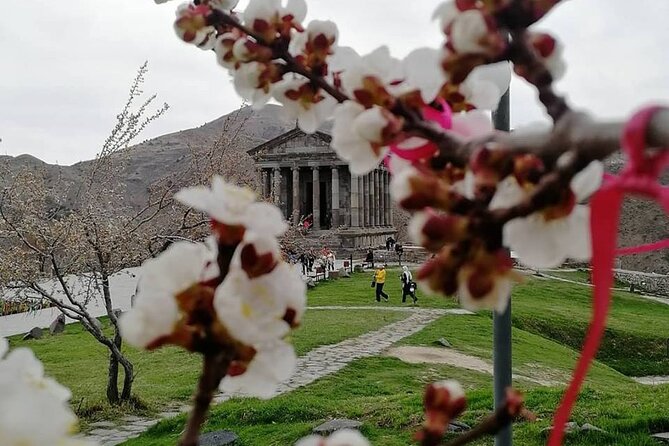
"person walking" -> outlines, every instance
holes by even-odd
[[[301,264],[302,268],[302,274],[306,276],[308,271],[308,261],[307,254],[303,251],[299,257],[299,260]]]
[[[385,284],[386,274],[385,265],[382,264],[376,271],[374,277],[376,288],[376,301],[379,302],[381,301],[382,296],[387,303],[390,298],[383,290]]]
[[[372,248],[369,248],[365,258],[366,267],[370,268],[374,268],[374,254]]]
[[[417,301],[416,292],[416,286],[414,281],[413,283],[412,275],[407,266],[403,266],[403,271],[401,275],[402,289],[403,292],[402,297],[402,303],[406,303],[406,296],[412,297],[414,305]]]

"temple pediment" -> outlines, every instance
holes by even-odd
[[[264,161],[275,160],[279,157],[286,159],[305,158],[312,159],[315,157],[320,157],[328,159],[336,157],[335,152],[331,149],[330,144],[331,138],[329,134],[319,131],[313,134],[307,134],[297,128],[295,128],[272,139],[248,151],[249,154],[257,161]]]

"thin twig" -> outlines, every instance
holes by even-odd
[[[464,433],[452,440],[444,444],[443,446],[458,446],[470,443],[478,439],[487,435],[494,435],[513,422],[514,417],[509,414],[508,409],[505,405],[499,407],[496,411],[492,413],[476,426],[470,430]]]
[[[215,392],[221,380],[226,373],[230,363],[230,358],[224,353],[219,353],[215,354],[205,354],[204,356],[202,373],[199,379],[197,391],[194,397],[194,405],[189,417],[185,431],[183,436],[179,443],[179,446],[198,446],[199,440],[199,433],[206,419],[207,414]]]

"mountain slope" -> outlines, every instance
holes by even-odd
[[[198,127],[169,134],[141,142],[125,150],[122,154],[124,161],[117,179],[124,187],[126,204],[136,208],[141,207],[147,198],[149,187],[157,181],[178,174],[187,166],[194,151],[209,147],[218,139],[223,131],[231,131],[237,135],[230,143],[235,150],[246,151],[296,126],[294,122],[286,119],[281,112],[281,106],[269,105],[259,111],[246,107]],[[620,246],[626,246],[650,242],[669,237],[669,227],[667,219],[660,208],[644,200],[634,198],[625,202],[621,219]],[[46,173],[47,185],[59,183],[71,188],[81,181],[92,166],[93,161],[84,161],[71,166],[57,166],[47,164],[29,155],[22,155],[15,157],[0,156],[0,164],[5,164],[12,173],[24,168],[40,169]],[[647,254],[623,257],[619,261],[619,267],[660,273],[669,273],[669,255],[666,250]],[[608,161],[608,171],[616,172],[621,168],[623,161],[619,155]],[[669,184],[669,173],[663,179],[665,184]],[[0,187],[3,181],[0,177]]]

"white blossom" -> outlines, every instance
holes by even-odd
[[[432,103],[448,79],[444,71],[441,66],[441,62],[443,58],[443,51],[430,48],[418,48],[407,55],[402,62],[405,79],[408,88],[417,88],[421,93],[422,98],[425,103]]]
[[[443,380],[431,384],[438,389],[443,389],[447,390],[451,401],[453,401],[465,398],[465,394],[464,390],[459,382],[455,380]]]
[[[183,3],[177,8],[176,13],[177,20],[174,23],[174,29],[177,35],[184,41],[195,45],[204,50],[208,50],[213,49],[216,42],[216,29],[212,26],[206,24],[206,19],[205,14],[210,11],[205,5],[195,5],[188,3]]]
[[[235,376],[227,376],[220,382],[220,390],[235,395],[240,395],[267,399],[275,395],[278,385],[291,377],[295,370],[297,358],[292,346],[282,341],[276,340],[270,342],[256,345],[256,354],[243,374]]]
[[[261,79],[263,71],[267,69],[267,64],[255,61],[242,64],[234,73],[233,84],[237,93],[244,99],[250,102],[255,109],[260,109],[272,98],[272,89],[273,85],[267,83]]]
[[[341,76],[343,89],[352,97],[356,96],[354,91],[364,89],[364,80],[369,77],[376,78],[391,93],[395,93],[400,91],[405,87],[399,87],[393,84],[404,79],[403,65],[401,61],[391,56],[387,46],[381,46],[365,56],[352,57],[350,53],[348,63],[350,64]]]
[[[512,220],[503,227],[504,244],[512,250],[523,264],[537,268],[549,268],[558,266],[568,258],[584,261],[591,257],[590,210],[588,206],[577,204],[569,213],[559,218],[546,218],[544,213],[538,212],[525,217]],[[598,161],[594,161],[574,177],[570,186],[577,203],[587,199],[601,184],[603,173],[603,165]],[[491,208],[506,208],[517,204],[527,197],[528,192],[519,186],[515,179],[507,178],[500,184],[491,204]]]
[[[256,202],[256,196],[251,190],[228,183],[220,176],[213,176],[211,188],[204,186],[196,186],[183,189],[176,194],[175,198],[186,205],[208,214],[211,219],[227,225],[240,225],[249,230],[274,236],[280,235],[287,229],[287,225],[280,210],[276,206],[266,203]]]
[[[482,43],[490,32],[487,22],[482,12],[475,9],[463,11],[455,17],[451,23],[450,42],[457,53],[468,54],[486,53],[487,47]]]
[[[26,348],[21,348],[13,350],[5,355],[8,347],[5,340],[1,339],[5,344],[4,352],[0,344],[0,358],[5,356],[4,360],[0,360],[0,375],[13,377],[15,379],[23,381],[27,385],[40,389],[47,392],[61,402],[66,403],[71,397],[70,390],[44,375],[44,368],[41,362],[37,359],[32,351]]]
[[[121,332],[125,340],[132,345],[145,348],[157,340],[172,333],[181,316],[177,300],[178,296],[203,280],[209,278],[211,268],[215,266],[215,254],[205,245],[186,242],[179,242],[172,245],[158,257],[146,261],[142,266],[134,307],[122,316],[120,323]]]
[[[465,97],[467,102],[473,105],[478,109],[487,110],[496,110],[500,99],[507,90],[511,81],[511,65],[507,62],[499,62],[494,64],[482,65],[475,68],[461,85],[460,90]]]
[[[474,297],[471,292],[469,286],[469,278],[474,272],[470,266],[463,266],[458,273],[458,296],[460,305],[465,309],[472,311],[484,309],[492,309],[501,315],[506,310],[514,283],[518,281],[518,277],[516,273],[494,275],[493,279],[493,285],[489,292],[480,297]]]
[[[273,90],[274,98],[284,106],[284,112],[292,119],[297,119],[299,128],[306,133],[314,133],[325,121],[331,117],[338,102],[328,94],[323,92],[314,102],[310,81],[304,79],[290,78],[290,77],[276,84]],[[300,92],[305,90],[305,94]]]
[[[338,106],[334,113],[334,123],[332,131],[332,140],[331,145],[340,158],[348,162],[351,172],[357,175],[365,174],[375,168],[381,161],[389,148],[382,145],[383,140],[382,136],[384,128],[389,124],[384,116],[380,107],[373,107],[367,110],[361,105],[353,101],[347,101]]]
[[[239,0],[208,0],[207,3],[212,8],[225,12],[229,12],[237,6]]]
[[[290,332],[291,326],[285,319],[287,314],[291,313],[293,323],[299,321],[304,313],[306,304],[306,286],[298,273],[286,263],[281,262],[269,273],[251,280],[243,271],[234,269],[230,271],[221,285],[217,288],[214,300],[214,306],[219,319],[233,337],[246,345],[255,346],[281,339]]]
[[[300,23],[305,19],[307,11],[307,5],[305,0],[287,0],[284,6],[284,1],[280,0],[251,0],[243,14],[244,24],[251,26],[258,20],[262,20],[268,23],[272,23],[275,21],[279,21],[284,17],[291,16],[294,23]]]
[[[296,33],[291,40],[289,46],[289,51],[292,55],[297,56],[305,52],[308,42],[313,41],[317,36],[322,35],[330,42],[332,42],[330,49],[335,50],[337,46],[337,41],[339,34],[337,24],[331,21],[312,20],[308,25],[304,32]]]
[[[8,353],[8,342],[0,337],[0,443],[4,446],[92,445],[91,443],[73,439],[70,434],[76,425],[76,417],[67,404],[70,394],[68,390],[43,375],[43,366],[30,350],[21,347]]]
[[[294,446],[371,446],[370,442],[358,431],[349,429],[343,429],[335,432],[326,438],[316,435],[311,435],[300,440]]]

